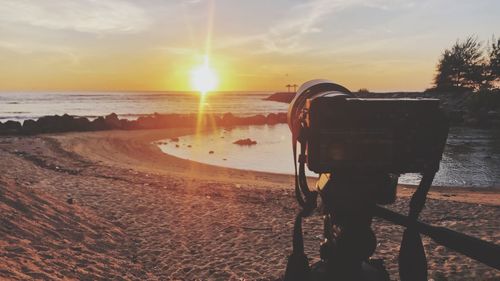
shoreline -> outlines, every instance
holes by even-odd
[[[292,175],[288,174],[249,170],[218,166],[181,158],[163,152],[154,142],[163,139],[195,134],[195,128],[178,129],[181,133],[170,135],[167,129],[146,130],[133,136],[135,144],[141,146],[148,147],[147,154],[157,166],[159,164],[163,166],[159,168],[150,165],[146,160],[141,163],[136,163],[123,166],[123,168],[139,168],[145,171],[153,171],[161,173],[172,173],[166,169],[172,167],[170,160],[174,160],[174,163],[179,163],[181,167],[189,167],[195,172],[200,172],[200,178],[210,177],[210,175],[222,172],[226,174],[235,174],[242,179],[254,176],[268,178],[275,178],[271,182],[275,184],[279,184],[281,188],[292,188],[294,179]],[[446,200],[446,198],[442,198],[450,195],[460,202],[465,202],[482,204],[484,199],[495,206],[500,206],[500,187],[443,186],[438,186],[432,185],[429,195]],[[490,198],[472,199],[469,195],[461,196],[470,192],[483,195],[498,194],[498,197]],[[405,189],[415,190],[417,185],[398,183],[398,192]],[[130,131],[114,131],[119,139],[125,137],[129,137]],[[66,147],[67,149],[76,151],[80,154],[87,154],[92,152],[85,150],[80,150],[73,147]],[[313,187],[316,181],[316,177],[308,177],[309,186]],[[64,139],[66,134],[54,135],[56,138]],[[107,164],[115,165],[119,159],[114,159]],[[125,154],[127,153],[119,149],[115,155]],[[93,156],[103,157],[99,159],[106,159],[104,155],[97,153]],[[85,147],[90,147],[94,145],[94,141],[90,141]],[[406,196],[411,195],[404,191],[401,195]],[[169,135],[163,138],[159,137],[165,133]],[[97,136],[102,132],[91,132]],[[440,197],[439,194],[446,194]],[[166,159],[161,159],[163,155]]]
[[[196,279],[211,280],[236,280],[243,278],[250,280],[279,280],[286,266],[286,258],[290,252],[293,219],[297,210],[293,192],[293,176],[233,169],[198,163],[164,154],[152,141],[194,133],[194,128],[126,131],[122,130],[73,133],[45,134],[33,136],[9,136],[0,138],[1,170],[5,172],[0,175],[0,194],[27,192],[43,198],[52,197],[60,213],[66,209],[79,208],[80,220],[99,226],[100,232],[114,228],[107,237],[120,245],[120,252],[104,251],[101,245],[91,239],[93,234],[75,224],[69,224],[66,231],[58,231],[59,241],[71,241],[57,246],[46,242],[43,253],[33,248],[36,239],[26,234],[33,228],[27,222],[30,217],[19,220],[16,216],[5,218],[16,227],[8,240],[0,248],[0,275],[25,276],[25,272],[45,274],[56,280],[60,278],[55,272],[65,272],[66,277],[78,279],[85,278],[100,279],[93,264],[77,263],[80,255],[71,248],[80,247],[79,251],[89,255],[101,251],[101,256],[112,255],[116,258],[107,260],[105,266],[115,270],[128,263],[134,264],[135,271],[127,279],[134,280]],[[499,244],[500,192],[479,190],[468,191],[433,188],[421,217],[423,221],[436,225],[443,226]],[[474,276],[482,276],[484,280],[494,280],[500,276],[497,271],[439,246],[424,237],[424,246],[427,251],[430,277],[441,274],[453,280],[469,280]],[[384,259],[392,278],[397,278],[397,252],[403,229],[375,219],[374,229],[380,242],[374,257]],[[306,251],[312,262],[317,261],[319,240],[315,236],[321,233],[321,218],[316,214],[304,222]],[[397,202],[388,207],[403,214],[415,187],[399,185]],[[24,206],[37,206],[29,198],[19,197]],[[45,216],[45,208],[37,208],[31,212]],[[62,249],[68,249],[69,254],[63,257],[56,254]],[[66,263],[76,266],[76,270],[67,269]],[[45,259],[42,255],[50,254],[54,259]],[[58,222],[49,221],[41,227]],[[0,234],[5,234],[6,229],[0,228]],[[72,232],[80,234],[67,236]],[[73,204],[67,203],[71,197]]]

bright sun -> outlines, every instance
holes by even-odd
[[[192,70],[191,75],[191,84],[194,89],[201,92],[203,94],[208,93],[206,92],[213,91],[217,87],[218,83],[218,78],[216,73],[212,68],[211,69],[206,61],[205,64],[197,67]]]

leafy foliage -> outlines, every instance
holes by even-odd
[[[489,80],[493,85],[493,87],[496,83],[497,87],[497,89],[500,82],[500,38],[495,41],[495,38],[493,38],[490,48],[489,53],[489,63],[488,68],[489,76]]]
[[[472,112],[487,112],[491,110],[500,110],[500,89],[496,89],[492,90],[481,90],[474,94],[470,96],[470,97],[467,101],[467,109]]]
[[[434,81],[436,88],[453,89],[479,89],[488,80],[486,77],[486,68],[485,59],[483,58],[482,45],[475,37],[470,36],[465,41],[458,41],[449,49],[445,50],[439,61],[437,68],[438,73],[437,74]]]

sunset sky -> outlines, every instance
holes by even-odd
[[[442,51],[452,45],[456,40],[473,34],[486,43],[493,35],[500,36],[500,0],[424,0],[420,1],[398,0],[315,0],[311,1],[287,0],[187,0],[183,1],[83,0],[78,1],[56,0],[0,0],[0,90],[192,90],[189,73],[204,62],[205,54],[209,56],[209,64],[219,76],[219,90],[283,90],[286,83],[301,83],[312,78],[327,78],[342,84],[353,90],[364,88],[374,91],[422,90],[430,86],[437,61]]]

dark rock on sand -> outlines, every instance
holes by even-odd
[[[153,129],[174,128],[190,128],[198,126],[211,126],[214,124],[221,127],[229,127],[243,125],[262,125],[267,124],[271,125],[279,123],[286,123],[286,113],[272,113],[268,115],[258,115],[242,117],[227,113],[222,116],[214,115],[200,117],[195,114],[160,114],[156,113],[150,116],[142,116],[135,120],[119,119],[117,113],[112,113],[104,117],[99,117],[91,121],[83,117],[76,117],[65,114],[61,116],[57,115],[47,116],[41,117],[37,120],[25,120],[22,126],[18,121],[8,121],[5,123],[0,123],[0,134],[25,134],[52,133],[78,131],[89,131],[112,130],[120,129],[125,130]],[[175,137],[172,141],[177,143],[178,139]],[[197,122],[202,119],[201,123]]]
[[[117,129],[122,128],[122,124],[119,119],[117,115],[118,114],[112,113],[104,117],[106,126],[110,129]]]
[[[277,102],[290,103],[293,99],[294,98],[296,93],[294,92],[277,92],[266,98],[263,100],[275,101]]]
[[[57,115],[49,116],[45,116],[40,118],[36,121],[30,120],[26,120],[23,124],[23,133],[27,134],[46,133],[57,132],[80,131],[85,131],[90,129],[88,125],[89,121],[85,118],[79,117],[76,118],[67,114],[61,116]]]
[[[234,142],[232,143],[235,144],[243,146],[248,146],[257,144],[257,142],[253,140],[249,139],[251,138],[247,138],[245,139],[241,139]]]
[[[16,134],[21,132],[22,128],[21,123],[17,121],[13,121],[9,120],[10,121],[7,121],[1,125],[0,126],[0,134]]]
[[[29,119],[24,121],[22,127],[23,133],[28,134],[34,134],[38,132],[38,129],[37,122],[33,120]]]
[[[91,123],[87,118],[83,117],[78,117],[74,119],[74,124],[76,129],[80,131],[86,131],[90,130],[90,125]]]

